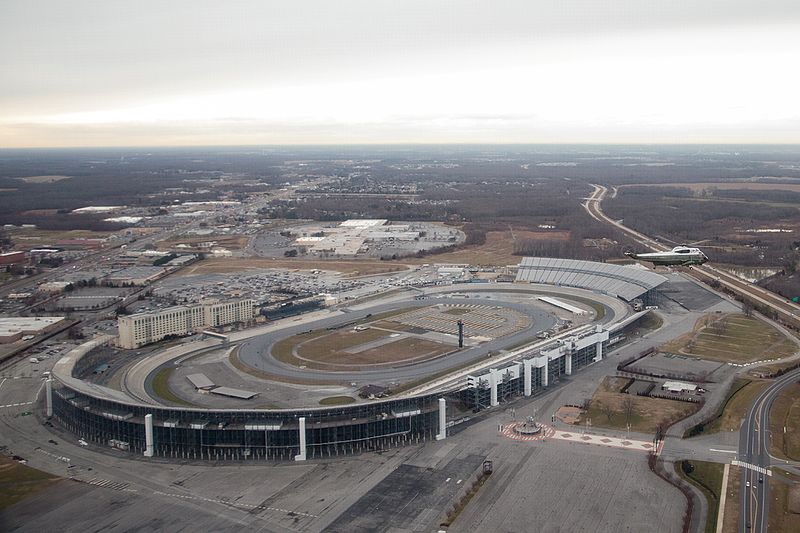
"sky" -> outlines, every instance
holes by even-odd
[[[342,0],[162,1],[0,0],[0,147],[228,145],[267,144],[506,143],[800,143],[800,3],[796,0],[491,0]]]

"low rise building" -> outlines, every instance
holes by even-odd
[[[254,319],[254,300],[245,299],[231,302],[220,302],[216,300],[207,300],[194,305],[172,307],[155,312],[139,313],[118,318],[119,346],[126,349],[134,349],[163,339],[169,336],[181,336],[197,332],[209,327],[216,327],[234,323],[248,321]]]
[[[130,267],[109,275],[104,279],[107,283],[113,286],[141,286],[146,285],[158,279],[167,273],[167,269],[162,267],[150,266],[140,266],[138,267]]]
[[[25,252],[21,251],[12,251],[14,252],[0,253],[0,265],[5,266],[16,264],[20,264],[26,262],[26,256]]]
[[[0,344],[11,343],[21,339],[25,336],[54,331],[66,318],[62,317],[6,317],[0,318]]]

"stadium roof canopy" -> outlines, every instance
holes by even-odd
[[[627,301],[637,298],[667,281],[666,277],[641,268],[578,260],[535,257],[525,257],[520,263],[516,279],[517,282],[525,282],[574,287],[597,291],[617,296]]]

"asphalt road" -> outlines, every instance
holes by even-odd
[[[759,395],[748,412],[740,429],[739,450],[739,460],[757,466],[768,468],[771,462],[769,451],[769,414],[773,401],[782,390],[800,378],[800,368],[779,378]],[[760,533],[767,532],[769,504],[769,477],[750,468],[742,468],[740,484],[740,499],[739,532],[755,531]]]

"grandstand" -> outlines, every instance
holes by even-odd
[[[637,298],[648,300],[654,290],[668,280],[664,277],[648,270],[632,267],[578,260],[536,257],[525,257],[519,265],[516,282],[539,283],[560,286],[573,287],[591,290],[615,296],[629,302]]]

